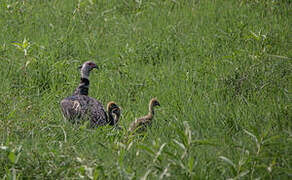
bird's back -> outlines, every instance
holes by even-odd
[[[108,122],[108,118],[105,110],[103,106],[100,102],[93,98],[85,95],[73,95],[62,100],[61,103],[61,107],[64,115],[66,119],[68,119],[73,122],[75,122],[77,118],[78,119],[90,119],[90,127],[95,127],[107,124]],[[78,123],[81,120],[77,120]]]
[[[145,131],[148,126],[151,126],[151,122],[152,122],[150,117],[148,115],[137,119],[130,125],[130,129],[128,130],[133,131],[137,130],[139,132],[141,131]]]

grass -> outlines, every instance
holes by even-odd
[[[81,179],[257,179],[291,179],[292,173],[291,70],[292,47],[291,30],[292,11],[291,1],[250,1],[246,0],[214,1],[141,1],[70,0],[58,1],[15,1],[5,0],[0,2],[0,62],[1,66],[0,107],[0,177],[4,179]],[[77,67],[86,60],[94,60],[101,69],[92,72],[90,94],[105,104],[114,99],[123,109],[120,123],[125,129],[120,131],[106,127],[93,130],[63,122],[59,103],[61,99],[70,95],[79,82],[79,74]],[[126,129],[135,118],[146,114],[149,100],[157,96],[162,106],[157,109],[153,126],[142,136],[127,137]]]

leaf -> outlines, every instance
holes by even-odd
[[[161,154],[162,151],[166,144],[165,142],[164,144],[162,144],[158,152],[157,152],[155,157],[153,161],[154,162],[158,159]]]
[[[32,61],[29,60],[27,61],[26,62],[25,67],[27,67],[30,63]]]
[[[260,148],[260,144],[256,136],[244,129],[244,132],[250,136],[255,140],[258,151],[259,153]]]
[[[183,123],[185,127],[185,134],[187,138],[188,144],[189,146],[191,143],[191,132],[190,127],[187,121],[184,121]]]
[[[16,43],[12,43],[12,45],[16,46],[17,48],[22,49],[22,44],[20,43],[14,42]]]
[[[198,145],[208,145],[217,146],[219,145],[215,143],[210,140],[206,140],[202,139],[204,140],[193,140],[192,143]]]
[[[85,174],[85,167],[81,166],[79,169],[80,172],[83,177]]]
[[[24,49],[24,56],[27,56],[27,49]]]
[[[29,46],[29,42],[25,39],[27,38],[24,38],[22,47],[25,49],[27,49]]]
[[[12,110],[14,111],[10,111],[7,117],[7,119],[9,119],[13,118],[14,115],[16,111],[16,109]]]
[[[85,123],[80,126],[80,129],[83,131],[85,131],[89,125],[89,121],[86,121]]]
[[[148,147],[144,145],[140,145],[140,148],[145,150],[151,154],[151,155],[155,155],[154,151],[152,150]]]
[[[248,170],[241,172],[238,176],[238,178],[240,178],[248,174],[249,172],[249,170]]]
[[[8,156],[8,157],[13,164],[15,163],[15,157],[16,159],[15,153],[11,151]]]
[[[0,149],[5,150],[9,149],[8,148],[7,146],[2,146],[1,144]]]
[[[189,146],[188,141],[188,137],[185,133],[184,131],[180,130],[177,131],[177,132],[181,139],[184,146],[184,147],[188,147]]]
[[[168,169],[170,164],[169,163],[162,173],[159,178],[159,179],[163,179],[165,175],[167,177],[171,175],[168,173]]]
[[[98,179],[99,175],[99,171],[97,169],[94,171],[94,175],[93,179],[96,180]]]
[[[190,156],[188,163],[189,169],[189,173],[192,173],[194,162],[195,158],[192,156],[191,158]]]
[[[173,153],[166,150],[163,152],[169,156],[168,160],[169,159],[173,159],[177,160],[177,157],[179,156],[177,156]]]
[[[145,174],[144,176],[139,179],[141,180],[146,180],[151,171],[150,168]]]
[[[260,39],[260,37],[256,34],[254,32],[250,31],[251,36],[256,40],[259,41]]]
[[[83,161],[80,157],[77,157],[76,160],[80,163],[84,162]]]
[[[230,165],[235,169],[236,166],[235,165],[231,160],[223,156],[219,156],[219,158],[223,160],[225,162]]]
[[[272,136],[268,138],[266,138],[263,142],[262,140],[262,144],[265,144],[265,146],[267,142],[268,144],[273,142],[270,141],[275,141],[279,142],[278,139],[282,137],[278,135],[274,135],[276,136]]]
[[[184,144],[181,143],[174,139],[172,140],[177,144],[184,150],[186,149],[184,145]]]

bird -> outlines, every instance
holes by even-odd
[[[151,126],[154,115],[154,107],[156,106],[160,106],[160,104],[157,98],[152,98],[149,103],[149,111],[147,115],[142,117],[138,118],[132,123],[131,124],[128,131],[133,132],[137,132],[139,133],[144,131],[148,128],[147,127]]]
[[[109,118],[110,120],[110,125],[112,125],[113,126],[118,124],[121,114],[121,109],[114,101],[110,101],[107,105],[107,109]]]
[[[98,69],[97,65],[91,61],[86,61],[83,65],[78,68],[80,68],[81,78],[80,83],[71,96],[65,98],[60,102],[62,113],[65,119],[69,121],[74,124],[80,124],[82,120],[90,120],[90,128],[94,128],[100,126],[108,124],[114,124],[113,119],[109,118],[103,106],[99,101],[92,97],[88,96],[89,88],[89,83],[90,85],[89,78],[90,72],[94,69]]]

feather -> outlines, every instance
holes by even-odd
[[[75,124],[79,124],[82,120],[90,120],[90,127],[93,128],[100,126],[106,125],[106,124],[110,123],[108,116],[103,106],[100,102],[93,98],[88,96],[89,86],[89,76],[90,72],[93,68],[97,68],[97,67],[93,62],[87,61],[82,66],[80,70],[81,72],[81,80],[79,85],[74,92],[72,96],[63,99],[60,103],[62,112],[65,119]]]

